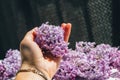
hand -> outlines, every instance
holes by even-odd
[[[28,32],[27,33],[24,38],[21,42],[20,46],[20,50],[22,55],[22,68],[21,66],[22,70],[24,68],[33,67],[43,72],[47,77],[47,78],[52,79],[52,78],[57,71],[60,63],[61,58],[62,59],[61,57],[57,58],[55,58],[51,55],[46,55],[48,56],[44,57],[41,50],[37,44],[38,43],[34,42],[34,39],[36,35],[35,30],[35,28],[30,31]],[[68,42],[71,30],[71,24],[69,23],[65,24],[64,22],[61,26],[65,32],[64,35],[64,39],[67,43]],[[26,48],[28,49],[25,49]]]

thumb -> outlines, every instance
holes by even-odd
[[[27,33],[22,41],[21,40],[20,49],[21,51],[24,50],[23,46],[26,46],[27,47],[30,54],[31,56],[32,54],[32,58],[36,60],[37,59],[41,59],[43,56],[42,52],[38,45],[34,40],[35,36],[35,29],[30,30],[32,31],[27,32]],[[27,57],[27,56],[26,55],[26,57]]]

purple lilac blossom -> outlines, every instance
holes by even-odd
[[[0,66],[0,80],[7,80],[15,76],[21,65],[21,59],[20,52],[17,50],[10,50],[12,49],[8,50],[4,59],[2,61],[1,59]]]
[[[3,78],[3,73],[5,72],[5,68],[3,64],[2,63],[2,59],[0,62],[0,80],[4,79]]]
[[[76,42],[76,51],[83,52],[83,53],[87,53],[93,48],[97,45],[96,44],[95,42],[87,42],[79,41],[81,42]]]
[[[35,40],[35,41],[39,46],[43,52],[43,53],[47,54],[51,53],[53,56],[60,57],[64,55],[64,54],[68,52],[68,42],[67,44],[64,40],[64,30],[59,26],[49,25],[47,21],[45,24],[43,24],[36,30],[37,34]]]
[[[111,47],[111,46],[107,44],[103,44],[97,45],[95,43],[85,42],[77,42],[76,44],[76,48],[75,50],[69,49],[69,53],[64,55],[62,60],[58,71],[55,75],[53,80],[119,80],[120,78],[120,50],[117,50],[119,49],[115,47]],[[8,50],[4,59],[2,60],[0,60],[0,80],[11,80],[12,77],[14,77],[16,73],[19,69],[21,64],[21,59],[20,52],[17,50],[10,50],[12,49]]]
[[[69,53],[64,56],[59,69],[57,73],[54,78],[56,80],[77,80],[76,77],[79,77],[77,76],[84,78],[83,80],[108,80],[113,77],[113,74],[111,70],[117,69],[119,71],[120,67],[119,68],[120,64],[120,50],[119,52],[118,48],[112,47],[111,46],[107,44],[103,44],[97,45],[95,43],[85,42],[77,42],[76,45],[76,49],[74,50],[69,50]],[[117,71],[116,75],[120,75],[120,73],[118,72]]]

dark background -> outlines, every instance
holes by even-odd
[[[115,46],[119,46],[120,44],[120,0],[0,0],[0,58],[3,58],[5,54],[6,51],[10,48],[15,49],[19,49],[19,44],[21,40],[24,36],[26,32],[36,26],[38,26],[47,21],[51,22],[50,23],[50,24],[59,25],[63,22],[68,22],[72,23],[73,27],[72,26],[72,31],[70,39],[70,47],[74,47],[75,41],[87,41],[96,42],[97,44],[104,43],[111,44],[109,45]]]

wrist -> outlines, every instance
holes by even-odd
[[[24,61],[22,64],[20,69],[35,69],[35,67],[31,64],[28,63]]]
[[[47,79],[48,80],[52,80],[52,76],[51,78],[48,73],[44,70],[42,69],[37,69],[36,67],[36,69],[44,74]]]
[[[20,70],[31,70],[31,72],[33,72],[35,74],[39,75],[40,77],[43,77],[45,80],[51,80],[52,78],[49,77],[48,73],[47,73],[41,69],[41,70],[38,69],[33,65],[24,62],[21,67]],[[46,79],[45,78],[46,78]]]
[[[24,72],[17,74],[17,75],[15,80],[46,80],[44,78],[38,75],[31,72]]]

